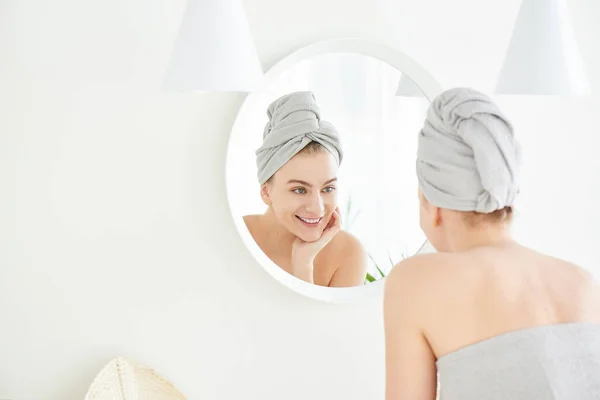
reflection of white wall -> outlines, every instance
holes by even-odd
[[[397,97],[394,91],[402,73],[389,65],[373,58],[355,54],[330,54],[305,60],[290,68],[259,93],[251,94],[239,112],[231,138],[230,158],[232,162],[229,187],[232,191],[232,212],[238,218],[247,214],[264,212],[265,206],[260,199],[256,179],[255,149],[259,147],[267,118],[266,109],[269,104],[284,93],[307,89],[314,93],[322,113],[321,117],[335,125],[341,138],[344,154],[339,176],[340,203],[347,229],[358,237],[386,274],[391,267],[390,258],[397,263],[405,253],[414,254],[425,239],[419,228],[414,165],[416,153],[416,140],[428,102],[423,99]],[[371,275],[379,276],[372,265]]]
[[[152,0],[20,2],[8,0],[0,3],[0,314],[0,398],[28,400],[82,398],[93,376],[115,355],[125,354],[157,369],[191,399],[383,399],[384,367],[381,303],[377,300],[356,306],[320,304],[283,288],[258,266],[243,246],[230,220],[223,179],[227,140],[233,119],[243,97],[235,94],[200,94],[161,96],[155,94],[185,2]],[[300,45],[322,38],[357,36],[385,40],[423,63],[444,86],[462,84],[492,88],[521,1],[485,2],[473,0],[440,1],[245,0],[255,41],[265,67]],[[515,230],[524,242],[583,264],[600,273],[596,241],[600,234],[597,117],[600,99],[564,100],[507,97],[501,102],[517,127],[528,158],[522,199],[522,222]],[[574,22],[595,93],[600,93],[599,1],[573,0]]]

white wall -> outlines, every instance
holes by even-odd
[[[383,397],[384,373],[382,319],[378,300],[352,306],[328,305],[305,299],[274,282],[251,258],[235,231],[227,209],[223,176],[228,133],[243,96],[238,94],[160,95],[157,91],[184,6],[184,0],[28,1],[4,0],[0,8],[0,398],[24,400],[81,399],[95,374],[113,357],[124,354],[150,366],[172,381],[190,399],[375,399]],[[257,48],[266,68],[295,48],[320,39],[349,36],[379,39],[400,49],[428,68],[445,87],[464,84],[490,91],[498,71],[520,1],[362,0],[245,0]],[[579,100],[500,98],[516,125],[526,153],[527,168],[522,199],[522,222],[515,229],[522,241],[600,271],[595,239],[600,237],[598,135],[599,98]],[[600,94],[600,31],[592,25],[600,18],[598,0],[572,0],[570,4],[593,89]]]

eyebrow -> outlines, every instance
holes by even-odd
[[[288,184],[292,184],[293,183],[305,185],[306,186],[311,187],[313,186],[309,183],[305,181],[296,179],[292,179],[288,181]],[[335,178],[333,178],[325,182],[323,185],[326,185],[334,182],[337,181],[337,177]]]

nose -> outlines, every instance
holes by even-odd
[[[324,202],[322,197],[320,193],[311,196],[309,201],[306,205],[306,211],[312,214],[314,214],[320,216],[323,214],[324,210]]]

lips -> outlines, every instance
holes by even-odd
[[[308,226],[314,227],[318,225],[322,221],[323,217],[315,218],[305,218],[298,216],[296,216],[301,222]]]

